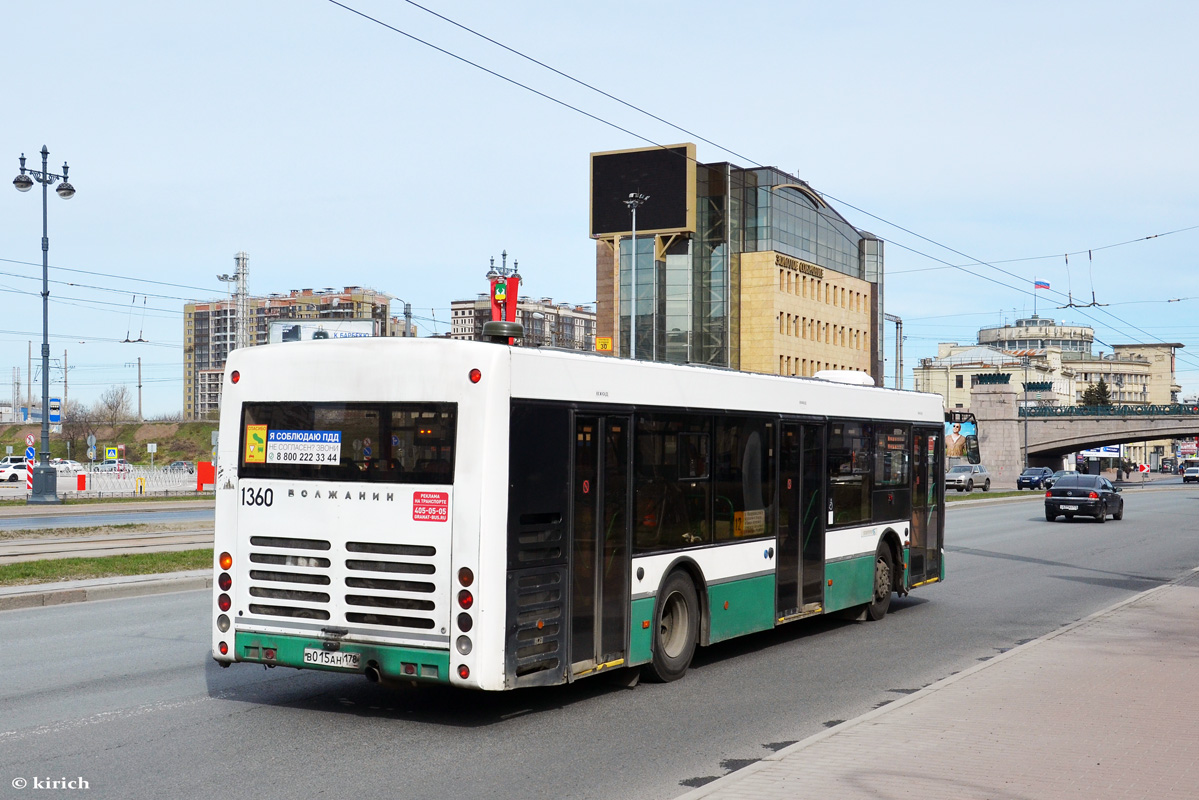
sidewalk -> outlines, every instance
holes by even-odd
[[[1191,798],[1199,796],[1199,570],[1179,580],[1149,591],[796,744],[682,796],[679,800],[717,799],[928,800],[935,798],[1006,800],[1030,799]]]

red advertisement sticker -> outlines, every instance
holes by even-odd
[[[447,522],[448,518],[449,492],[430,492],[418,491],[413,493],[413,520],[420,521]]]

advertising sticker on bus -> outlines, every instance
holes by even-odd
[[[273,464],[338,464],[341,458],[341,431],[268,430],[266,445],[266,461]]]
[[[268,425],[246,425],[245,463],[266,463],[266,440]]]
[[[444,522],[448,521],[449,492],[438,492],[416,491],[413,495],[413,521],[420,521]]]

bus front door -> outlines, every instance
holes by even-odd
[[[776,583],[776,610],[780,621],[820,611],[823,604],[825,550],[824,546],[823,487],[823,429],[821,425],[785,422],[781,427],[779,538]]]
[[[571,594],[570,658],[572,676],[580,676],[605,666],[618,666],[625,659],[628,628],[630,555],[629,551],[628,478],[630,419],[624,416],[578,416],[575,420],[573,503],[570,556]]]
[[[941,576],[941,547],[943,539],[943,526],[940,512],[941,484],[943,479],[942,430],[917,428],[913,430],[912,444],[913,486],[911,532],[909,544],[909,586],[915,586]]]

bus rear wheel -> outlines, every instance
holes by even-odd
[[[676,571],[667,578],[659,594],[655,610],[652,661],[648,668],[648,677],[661,682],[669,682],[682,678],[688,669],[697,645],[699,625],[699,606],[697,594],[692,580],[684,572]]]
[[[892,591],[893,562],[889,547],[883,545],[876,554],[874,576],[873,600],[867,607],[866,611],[868,619],[875,621],[880,620],[886,615],[891,601]]]

